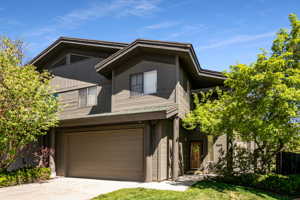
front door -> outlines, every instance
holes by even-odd
[[[201,149],[202,143],[197,141],[198,142],[191,142],[190,147],[190,163],[191,167],[189,168],[193,169],[197,169],[200,168],[201,160]]]

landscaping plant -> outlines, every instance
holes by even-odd
[[[12,186],[20,184],[31,183],[43,181],[47,180],[50,178],[51,170],[48,168],[23,168],[25,169],[20,169],[15,171],[9,172],[1,172],[0,175],[0,188],[3,187]]]
[[[249,167],[253,172],[260,173],[269,173],[274,165],[276,154],[282,151],[292,151],[299,147],[300,143],[299,105],[300,99],[300,22],[295,14],[291,14],[289,18],[291,26],[290,30],[281,29],[277,34],[272,46],[270,54],[264,50],[257,56],[257,60],[253,63],[249,65],[243,64],[232,65],[229,72],[223,73],[226,77],[223,90],[217,88],[206,93],[202,92],[199,96],[195,93],[195,109],[189,113],[183,121],[185,129],[193,129],[198,128],[201,132],[217,136],[225,134],[228,139],[228,143],[226,161],[227,169],[230,173],[234,173],[234,141],[239,140],[243,142],[255,142],[252,159],[253,158]]]
[[[58,105],[57,100],[53,95],[50,86],[51,75],[45,71],[39,71],[32,65],[28,65],[22,66],[22,43],[18,41],[13,41],[7,38],[2,38],[0,41],[0,171],[5,171],[15,160],[19,152],[27,145],[33,142],[37,141],[38,137],[45,134],[49,128],[56,126],[58,121],[57,114]]]

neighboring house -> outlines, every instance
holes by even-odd
[[[219,148],[226,148],[226,137],[215,138],[209,137],[196,131],[188,131],[182,128],[181,119],[191,110],[192,104],[191,91],[222,85],[225,78],[218,72],[202,69],[191,44],[137,39],[131,44],[72,38],[61,37],[37,56],[30,63],[41,69],[48,69],[54,76],[52,83],[62,108],[59,127],[52,130],[44,139],[45,144],[55,149],[55,171],[58,176],[79,177],[139,181],[159,181],[176,177],[191,170],[202,169],[210,162],[216,161],[219,156]]]

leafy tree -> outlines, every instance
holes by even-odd
[[[300,22],[295,14],[290,14],[289,18],[291,25],[291,30],[289,31],[282,29],[278,32],[275,40],[273,41],[272,50],[270,54],[263,50],[257,57],[257,61],[250,65],[240,64],[234,65],[230,67],[230,71],[224,73],[227,78],[224,83],[225,91],[217,88],[206,93],[201,93],[200,98],[195,94],[195,109],[189,113],[183,121],[185,128],[192,129],[199,127],[202,132],[216,136],[226,134],[229,139],[229,146],[227,159],[229,170],[232,170],[233,154],[233,140],[237,139],[247,142],[254,141],[256,146],[253,152],[253,166],[254,172],[265,173],[270,171],[276,154],[281,151],[288,151],[296,149],[300,144],[300,126],[298,118],[299,114],[300,90]]]
[[[58,104],[56,99],[51,93],[50,83],[51,75],[47,72],[38,72],[34,66],[30,65],[21,66],[21,61],[23,56],[22,51],[22,43],[19,41],[13,41],[7,38],[2,38],[0,41],[0,170],[6,170],[10,164],[14,162],[18,153],[28,144],[36,141],[39,136],[44,135],[49,128],[55,126],[58,121],[56,113],[58,108]]]

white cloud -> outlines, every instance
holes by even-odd
[[[125,16],[142,16],[150,14],[158,9],[158,5],[161,0],[114,0],[108,3],[97,3],[90,6],[86,8],[74,10],[62,16],[57,17],[57,21],[59,25],[77,25],[85,21],[99,18],[107,16],[112,16],[116,17]]]
[[[45,26],[36,28],[26,32],[22,34],[22,38],[31,39],[31,43],[34,45],[27,44],[34,49],[39,42],[37,41],[43,41],[47,40],[50,44],[49,37],[53,38],[61,36],[63,32],[67,30],[71,30],[77,28],[84,23],[88,21],[95,20],[105,17],[112,17],[116,18],[128,16],[135,16],[140,17],[150,15],[159,10],[158,6],[161,0],[112,0],[108,2],[104,2],[100,0],[99,1],[84,8],[72,10],[63,15],[58,16],[51,20],[52,22]],[[35,52],[37,50],[33,49],[31,50]]]
[[[176,32],[174,32],[168,35],[167,39],[170,39],[182,37],[186,37],[194,35],[199,33],[208,27],[204,26],[206,25],[201,24],[198,24],[194,25],[187,25],[183,26]]]
[[[177,26],[181,24],[181,22],[177,21],[167,21],[163,22],[155,24],[149,25],[144,27],[144,29],[148,29],[152,30],[163,29],[169,28]]]
[[[198,49],[202,49],[200,50],[207,49],[212,49],[221,47],[235,44],[248,42],[270,37],[275,36],[275,32],[266,32],[268,33],[264,33],[255,35],[241,35],[235,36],[231,38],[224,40],[219,41],[208,45],[202,45],[204,46],[199,45]]]
[[[84,8],[73,10],[64,15],[56,17],[54,20],[55,23],[46,26],[31,30],[23,34],[26,37],[33,37],[51,34],[52,33],[58,33],[63,30],[76,28],[86,21],[93,20],[104,17],[109,16],[115,17],[128,16],[143,16],[151,14],[160,8],[157,7],[161,0],[113,0],[108,3],[104,3],[100,1],[89,6]]]

